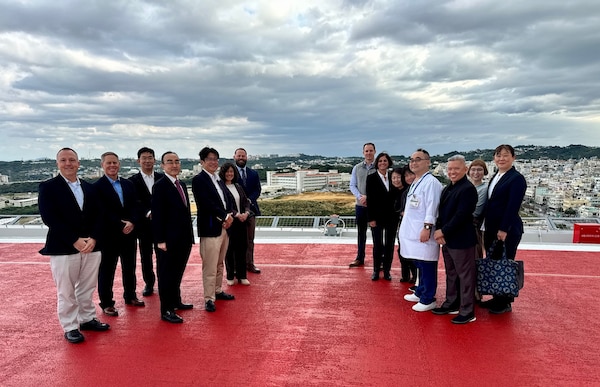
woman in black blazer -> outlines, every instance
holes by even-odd
[[[514,148],[505,144],[497,147],[494,152],[494,161],[498,170],[491,179],[488,188],[488,199],[485,210],[484,230],[484,244],[487,252],[495,241],[500,241],[497,245],[504,247],[507,259],[514,260],[523,232],[523,223],[519,213],[527,186],[525,178],[512,166],[516,158]],[[495,296],[492,300],[484,302],[482,306],[489,308],[491,313],[498,314],[512,311],[511,303],[515,301],[513,297],[503,296]]]
[[[389,171],[393,164],[393,161],[387,153],[380,153],[375,160],[377,172],[367,176],[366,186],[367,198],[367,219],[372,231],[373,241],[373,273],[371,278],[374,282],[379,279],[379,273],[382,266],[384,273],[384,280],[391,281],[390,271],[392,262],[394,245],[399,222],[399,213],[394,210],[394,204],[400,192],[391,182],[391,175]]]
[[[246,221],[250,215],[249,204],[249,200],[244,190],[241,185],[237,183],[240,179],[238,169],[231,163],[227,162],[222,165],[219,172],[219,176],[225,184],[233,198],[235,213],[234,219],[232,225],[229,230],[229,244],[225,260],[227,284],[231,286],[235,283],[234,276],[242,285],[250,285],[247,275],[246,255],[247,249],[247,228]]]

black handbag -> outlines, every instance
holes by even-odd
[[[477,289],[480,295],[506,296],[517,297],[524,284],[524,265],[523,261],[510,260],[506,258],[504,244],[500,243],[502,246],[500,259],[494,259],[493,257],[498,254],[499,246],[494,242],[488,251],[486,258],[476,259],[477,275]]]

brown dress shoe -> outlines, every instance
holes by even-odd
[[[364,262],[361,261],[357,259],[356,259],[350,263],[349,266],[350,267],[357,267],[364,266]]]
[[[129,305],[137,306],[141,307],[145,306],[145,302],[141,300],[140,301],[137,297],[125,301],[126,304]]]
[[[259,274],[261,273],[261,270],[257,267],[253,265],[249,265],[247,268],[247,271],[252,273]]]
[[[103,308],[103,313],[110,316],[118,316],[118,312],[116,308],[113,307],[115,306],[111,306],[109,307]]]

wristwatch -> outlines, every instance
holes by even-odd
[[[433,229],[432,228],[432,225],[426,224],[424,225],[424,229],[429,230]]]

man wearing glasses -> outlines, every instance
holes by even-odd
[[[399,237],[402,257],[413,259],[418,270],[418,283],[415,293],[405,295],[405,300],[417,303],[411,309],[420,312],[431,310],[436,307],[435,296],[437,284],[437,262],[439,258],[440,250],[439,245],[433,237],[442,188],[442,184],[433,176],[429,170],[431,164],[429,153],[423,149],[418,149],[410,157],[410,169],[415,173],[415,179],[408,192],[403,219],[400,226]]]
[[[227,251],[229,240],[227,230],[232,224],[234,215],[233,197],[217,173],[219,166],[219,152],[213,148],[205,147],[199,153],[202,171],[192,179],[192,189],[197,207],[197,226],[200,239],[200,253],[202,260],[202,272],[205,308],[206,312],[216,312],[215,300],[233,300],[235,296],[225,293],[222,289],[224,259]]]

